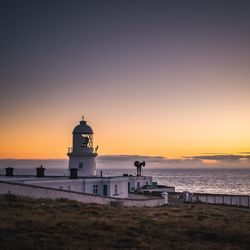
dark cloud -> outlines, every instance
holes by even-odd
[[[101,155],[97,157],[97,168],[102,169],[118,169],[129,168],[133,167],[135,161],[145,161],[148,168],[205,168],[209,167],[220,168],[237,168],[244,167],[250,168],[250,154],[246,155],[232,154],[225,154],[221,155],[215,154],[213,155],[208,154],[204,155],[185,156],[181,158],[177,159],[172,159],[161,156],[132,155]],[[47,168],[68,168],[68,159],[60,159],[38,160],[26,159],[22,160],[12,159],[0,159],[0,167],[2,170],[6,167],[11,166],[17,168],[30,168],[34,169],[42,164]],[[217,160],[212,165],[203,160]]]
[[[160,162],[164,162],[169,161],[167,158],[160,156],[152,156],[134,155],[103,155],[98,157],[98,160],[103,161],[110,161],[108,162],[117,161],[121,162],[124,161],[132,161],[130,162],[137,161],[141,161],[156,162],[156,163]]]
[[[235,154],[237,155],[231,154],[222,154],[224,155],[218,154],[214,154],[216,155],[207,155],[191,156],[185,157],[183,158],[190,159],[195,159],[206,160],[210,160],[227,161],[236,161],[241,159],[248,158],[250,157],[250,155],[246,155],[246,156]]]
[[[24,168],[24,169],[28,168],[32,168],[34,169],[39,166],[42,165],[46,168],[46,167],[55,168],[67,168],[68,164],[68,160],[66,159],[0,159],[0,168],[10,167],[19,168]]]
[[[228,154],[214,154],[212,155],[208,154],[205,155],[201,155],[187,156],[177,159],[172,159],[160,156],[131,155],[107,155],[99,156],[97,163],[102,167],[107,168],[112,167],[116,168],[129,167],[133,166],[135,160],[146,161],[146,166],[150,168],[202,168],[200,167],[229,168],[250,167],[250,155]],[[218,162],[209,163],[204,160],[215,160]]]
[[[161,156],[155,156],[135,155],[101,155],[103,156],[98,156],[97,163],[98,166],[102,168],[125,168],[133,166],[135,161],[144,161],[146,162],[146,166],[150,168],[176,168],[195,167],[197,164],[197,162],[201,162],[201,160],[195,159],[193,160],[180,158],[182,159],[171,159]]]
[[[123,164],[127,163],[132,164],[136,161],[146,161],[146,164],[157,165],[167,166],[172,165],[180,164],[189,162],[193,161],[198,161],[198,159],[190,160],[192,159],[182,159],[184,158],[178,159],[171,159],[161,156],[154,156],[136,155],[103,155],[98,157],[98,161],[101,165],[102,162],[103,164],[110,163],[119,163]]]
[[[173,158],[168,158],[161,156],[155,156],[135,155],[101,155],[103,156],[98,156],[98,161],[100,164],[104,163],[102,164],[114,163],[123,164],[127,163],[132,164],[136,161],[146,161],[146,164],[157,166],[155,165],[164,166],[173,166],[181,165],[185,168],[185,165],[190,165],[200,163],[201,161],[200,159],[192,158],[181,158],[177,159]]]
[[[208,153],[200,153],[197,155],[226,155],[226,153],[213,153],[215,152],[211,153],[212,152]]]

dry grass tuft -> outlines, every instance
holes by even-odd
[[[126,208],[116,204],[108,206],[103,206],[91,204],[86,205],[76,202],[63,199],[54,201],[43,199],[31,199],[9,195],[0,196],[0,249],[111,249],[115,248],[138,249],[250,249],[250,210],[241,208],[228,207],[194,204],[172,207],[142,208]]]

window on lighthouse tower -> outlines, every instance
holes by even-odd
[[[82,147],[88,147],[89,145],[89,141],[90,141],[88,136],[83,134],[82,135]]]
[[[81,144],[82,147],[86,147],[93,148],[93,135],[91,134],[81,134],[82,137]]]

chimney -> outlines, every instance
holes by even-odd
[[[14,170],[15,169],[11,167],[7,167],[6,169],[5,167],[6,174],[5,172],[5,176],[14,176],[13,172]]]
[[[76,168],[71,168],[70,171],[70,179],[77,179],[78,178],[77,173],[78,169]]]
[[[45,172],[45,169],[42,164],[39,168],[36,168],[36,177],[45,177],[44,170]]]

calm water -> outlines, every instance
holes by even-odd
[[[153,176],[154,181],[156,181],[160,184],[172,186],[176,186],[176,191],[182,191],[187,190],[193,192],[223,193],[232,194],[245,194],[250,195],[250,169],[144,169],[143,174]],[[46,164],[46,175],[68,175],[68,171],[66,167],[62,168],[55,168],[55,165]],[[125,173],[131,174],[135,174],[135,168],[130,169],[132,170],[126,169],[123,170],[105,169],[102,170],[104,176],[119,176]],[[34,167],[25,168],[21,165],[16,166],[12,165],[15,169],[15,174],[35,174]],[[4,166],[0,164],[0,174],[4,174]],[[97,170],[97,174],[100,175],[100,170]]]
[[[149,169],[142,172],[146,175],[151,175],[155,181],[156,181],[160,184],[172,186],[175,186],[176,191],[182,191],[187,190],[192,192],[213,193],[241,194],[250,195],[250,169],[153,169]],[[102,171],[108,175],[118,175],[124,172],[129,173],[129,171],[122,171],[106,170]],[[130,172],[133,173],[133,171]]]

